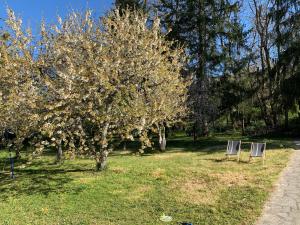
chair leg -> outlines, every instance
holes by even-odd
[[[251,156],[249,156],[249,160],[248,162],[249,164],[251,160]]]
[[[240,152],[238,155],[238,162],[240,162]]]

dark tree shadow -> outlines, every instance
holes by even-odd
[[[296,149],[295,145],[290,137],[272,136],[265,135],[265,136],[234,136],[227,135],[220,135],[208,137],[201,137],[195,141],[194,141],[192,137],[188,137],[183,135],[179,136],[172,137],[167,139],[167,148],[163,152],[159,150],[158,141],[155,137],[153,140],[154,144],[153,148],[146,149],[144,153],[138,155],[144,157],[151,156],[155,154],[160,154],[176,152],[196,152],[208,154],[219,153],[225,152],[228,140],[242,140],[242,151],[246,152],[250,151],[251,142],[267,142],[267,149],[277,149],[279,150],[289,148]],[[138,154],[139,142],[137,141],[127,142],[125,151],[122,149],[123,145],[119,146],[118,150],[111,153],[109,157],[120,156],[130,156]]]
[[[199,140],[193,141],[192,138],[186,137],[184,138],[181,137],[177,138],[171,138],[167,140],[167,147],[165,151],[159,151],[158,141],[154,138],[154,144],[153,148],[146,149],[144,153],[139,156],[150,156],[155,154],[159,154],[170,153],[175,151],[188,152],[203,152],[209,154],[223,151],[226,147],[227,141],[222,140],[218,140],[215,138],[203,138]],[[133,141],[133,142],[128,144],[125,152],[121,148],[114,152],[110,154],[111,157],[116,156],[130,156],[134,155],[138,153],[138,147],[139,145],[137,141]]]
[[[57,166],[52,166],[52,168],[49,168],[49,164],[45,166],[45,163],[37,162],[33,162],[29,168],[19,168],[19,167],[15,169],[15,179],[10,179],[9,168],[3,174],[3,170],[0,174],[0,201],[6,201],[10,197],[17,197],[21,195],[31,195],[40,194],[46,196],[51,193],[71,193],[76,194],[84,190],[86,186],[78,185],[67,185],[74,180],[72,173],[81,172],[88,172],[93,173],[93,169],[83,169],[68,165],[68,169],[60,168]],[[39,169],[41,168],[48,168],[50,169]]]
[[[201,160],[205,160],[210,161],[218,163],[231,162],[236,162],[238,164],[249,164],[249,160],[244,160],[240,159],[238,162],[237,158],[234,158],[228,159],[225,157],[223,158],[206,158]]]
[[[78,193],[84,190],[87,186],[83,185],[69,185],[77,177],[72,175],[72,173],[84,172],[85,173],[94,173],[94,169],[89,169],[82,165],[76,165],[68,164],[68,166],[52,164],[48,161],[36,160],[30,163],[26,157],[19,159],[15,162],[16,170],[15,168],[16,180],[9,179],[9,164],[8,155],[2,155],[0,157],[0,201],[5,201],[9,197],[16,197],[22,195],[28,195],[41,194],[46,196],[52,193]],[[154,146],[156,150],[150,150],[142,155],[146,157],[156,154],[160,154],[176,152],[195,152],[207,154],[220,153],[226,153],[227,137],[220,138],[216,137],[201,138],[201,139],[194,141],[189,137],[176,137],[167,140],[167,150],[164,152],[160,152],[158,146]],[[284,139],[276,138],[268,139],[264,137],[243,137],[237,139],[242,139],[242,149],[245,153],[250,150],[251,141],[256,142],[261,142],[267,140],[267,149],[277,149],[292,148],[296,149],[296,146],[291,139]],[[127,145],[127,151],[122,153],[122,151],[113,152],[109,157],[120,156],[133,156],[137,151],[138,147],[138,143],[134,142]],[[224,154],[224,158],[207,158],[202,160],[208,160],[219,163],[227,160]],[[47,155],[55,155],[55,152],[48,151]],[[248,163],[248,160],[242,160],[238,163]],[[3,165],[5,169],[3,173]],[[25,165],[25,168],[21,167]]]

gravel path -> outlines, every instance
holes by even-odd
[[[287,167],[283,171],[274,191],[271,196],[269,200],[265,205],[262,216],[258,221],[257,225],[300,225],[300,141],[295,141],[296,146],[297,150],[295,150]]]

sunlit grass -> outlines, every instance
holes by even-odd
[[[195,143],[188,138],[179,138],[170,140],[170,147],[166,153],[138,156],[131,154],[122,154],[118,152],[109,158],[109,167],[105,172],[95,173],[93,160],[79,159],[68,161],[61,165],[54,165],[54,156],[49,155],[28,163],[25,159],[20,163],[16,163],[16,180],[9,180],[9,168],[6,164],[4,174],[2,171],[4,162],[7,158],[7,153],[1,151],[0,156],[1,161],[0,190],[0,224],[97,224],[126,225],[156,225],[165,224],[158,219],[164,213],[173,217],[173,224],[184,221],[189,221],[195,224],[253,224],[260,213],[263,205],[279,173],[285,166],[291,153],[288,148],[280,148],[281,145],[288,146],[290,141],[284,141],[268,140],[270,144],[268,148],[266,166],[262,165],[261,159],[256,159],[248,163],[248,152],[243,152],[239,164],[235,158],[225,160],[224,154],[227,137],[217,137],[206,139],[202,139]],[[248,149],[246,142],[244,149]]]

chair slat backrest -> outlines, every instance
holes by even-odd
[[[262,157],[265,151],[266,147],[266,143],[252,143],[251,147],[251,151],[250,156],[253,157]]]
[[[241,145],[241,141],[228,141],[227,150],[226,154],[229,155],[237,155],[240,149]]]

